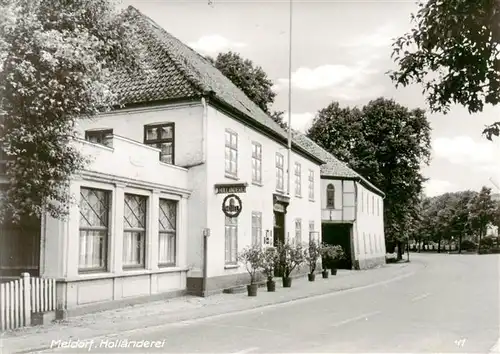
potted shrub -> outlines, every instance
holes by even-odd
[[[329,249],[330,246],[324,243],[322,243],[320,247],[320,254],[322,258],[322,277],[323,279],[327,279],[329,277],[328,264],[327,258]]]
[[[291,245],[288,241],[285,243],[278,243],[278,265],[283,275],[282,278],[283,283],[283,287],[291,287],[292,280],[290,276],[293,270],[300,267],[304,261],[304,253],[303,248],[301,244],[297,244]]]
[[[331,261],[330,266],[332,276],[337,274],[337,267],[338,261],[344,258],[345,254],[341,246],[337,245],[331,247]]]
[[[238,257],[239,261],[245,264],[246,269],[250,276],[250,283],[251,284],[247,285],[248,296],[257,296],[258,283],[256,283],[257,277],[257,273],[262,269],[263,263],[263,254],[262,249],[260,245],[255,245],[253,246],[244,248],[241,252]]]
[[[275,290],[276,283],[273,279],[274,277],[274,273],[277,260],[277,251],[275,247],[266,247],[263,253],[263,260],[262,269],[267,279],[266,283],[268,292],[274,292]]]
[[[309,243],[308,247],[305,251],[304,253],[304,257],[309,267],[309,271],[308,278],[309,281],[315,281],[315,272],[318,262],[319,259],[321,255],[320,251],[321,251],[319,244],[314,240],[310,240]]]

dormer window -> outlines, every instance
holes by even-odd
[[[85,131],[85,140],[96,144],[100,144],[105,146],[112,147],[113,129],[99,129],[97,130],[89,130]]]
[[[163,124],[145,125],[144,128],[144,144],[157,148],[161,150],[160,155],[160,161],[169,164],[175,164],[174,153],[175,129],[175,123],[161,123]]]

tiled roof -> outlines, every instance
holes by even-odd
[[[282,128],[225,76],[206,59],[166,31],[152,20],[130,5],[127,10],[129,16],[133,16],[137,19],[141,29],[142,42],[149,48],[145,59],[150,67],[142,75],[122,73],[116,76],[116,82],[115,86],[123,104],[144,103],[169,99],[198,97],[210,94],[234,109],[272,130],[283,138],[287,140],[287,132]],[[294,141],[294,145],[301,148],[311,155],[311,153],[298,143]]]
[[[384,195],[382,191],[376,187],[365,178],[347,166],[347,164],[341,161],[303,134],[297,131],[293,131],[293,137],[295,141],[299,142],[301,146],[302,146],[312,153],[318,156],[327,163],[321,165],[321,176],[329,177],[350,178],[355,178],[359,179],[368,186],[379,194]]]

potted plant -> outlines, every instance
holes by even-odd
[[[255,245],[253,246],[244,248],[241,252],[238,257],[239,261],[245,264],[246,269],[250,276],[250,283],[251,284],[247,285],[248,296],[257,296],[258,283],[256,283],[257,277],[257,273],[262,269],[263,263],[263,254],[262,249],[260,245]]]
[[[315,281],[315,272],[321,253],[320,254],[321,249],[318,243],[314,240],[310,240],[309,243],[308,247],[305,251],[304,253],[304,257],[309,267],[309,271],[308,278],[309,281]]]
[[[327,258],[330,247],[328,244],[322,243],[320,247],[320,252],[322,259],[322,277],[323,279],[327,279],[329,277],[328,264]]]
[[[274,277],[274,273],[277,260],[277,251],[275,247],[266,247],[263,253],[263,263],[262,268],[265,275],[267,279],[266,283],[268,292],[275,292],[276,283],[273,279]]]
[[[345,254],[341,246],[337,245],[333,246],[332,245],[331,254],[331,261],[330,266],[332,276],[337,274],[337,267],[338,261],[344,258]]]
[[[290,276],[293,270],[300,267],[304,261],[304,253],[303,248],[301,244],[297,244],[291,245],[288,241],[284,243],[279,242],[277,247],[278,257],[278,265],[283,275],[282,278],[283,283],[283,287],[291,287],[292,280]]]

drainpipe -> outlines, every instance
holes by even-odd
[[[210,231],[207,227],[203,231],[203,249],[202,282],[201,296],[206,298],[207,294],[207,280],[208,274],[207,270],[208,264],[208,238]],[[202,97],[201,102],[203,107],[202,122],[202,155],[201,164],[206,164],[207,148],[207,130],[208,110],[208,106],[205,97]]]

